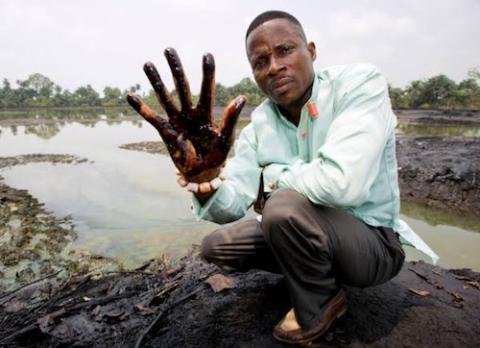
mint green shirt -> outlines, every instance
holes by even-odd
[[[227,178],[214,195],[203,206],[193,197],[193,212],[199,218],[221,223],[231,222],[243,217],[257,197],[260,174],[263,168],[265,193],[284,188],[292,189],[304,195],[313,203],[343,209],[370,225],[390,227],[399,233],[403,242],[411,245],[431,256],[434,262],[439,258],[408,225],[400,219],[400,204],[395,147],[395,129],[397,121],[391,107],[386,79],[374,66],[366,64],[353,64],[327,68],[317,73],[314,80],[310,102],[315,103],[319,114],[315,118],[310,115],[305,104],[302,110],[298,127],[289,122],[279,111],[275,104],[267,99],[253,111],[250,123],[241,132],[235,146],[235,156],[227,162],[225,170]]]

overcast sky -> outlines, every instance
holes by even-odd
[[[426,78],[442,73],[458,81],[465,78],[469,69],[480,65],[480,0],[409,0],[387,1],[361,0],[338,1],[276,0],[135,0],[69,0],[0,0],[0,78],[8,78],[11,82],[37,72],[45,75],[61,86],[72,90],[81,85],[92,84],[99,92],[107,85],[126,88],[138,82],[145,89],[149,86],[142,69],[143,62],[151,60],[156,64],[164,80],[172,87],[170,74],[163,55],[164,48],[173,47],[177,49],[185,67],[194,93],[198,93],[201,77],[201,57],[204,52],[214,53],[217,66],[217,82],[229,86],[252,74],[244,50],[244,34],[249,23],[257,14],[270,9],[285,10],[297,17],[304,26],[308,39],[316,43],[317,51],[316,67],[355,62],[371,62],[378,66],[393,85],[403,87],[412,80]]]

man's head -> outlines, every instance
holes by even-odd
[[[313,62],[316,57],[315,46],[313,42],[308,43],[301,25],[296,18],[287,13],[279,11],[267,11],[256,17],[251,23],[246,34],[246,45],[247,55],[256,81],[261,90],[274,102],[289,111],[297,109],[307,102],[309,89],[313,81],[314,75]]]

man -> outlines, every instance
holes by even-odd
[[[316,52],[314,43],[307,41],[300,23],[290,14],[279,11],[268,11],[257,16],[249,26],[246,36],[246,51],[257,84],[268,97],[252,114],[250,124],[243,129],[236,144],[234,155],[221,174],[221,168],[232,139],[234,125],[244,101],[241,96],[227,107],[222,125],[218,130],[211,126],[209,113],[213,79],[213,58],[209,55],[204,56],[204,79],[199,105],[191,107],[189,89],[176,53],[170,49],[165,52],[173,73],[183,110],[176,109],[152,64],[147,63],[145,70],[169,117],[169,121],[160,118],[136,96],[129,95],[129,103],[159,130],[179,171],[179,183],[194,193],[194,213],[200,218],[222,223],[234,221],[242,217],[255,201],[263,198],[262,191],[268,196],[261,218],[245,220],[224,226],[204,239],[201,253],[204,258],[228,270],[245,270],[254,268],[283,273],[294,306],[274,329],[274,336],[281,341],[292,343],[307,343],[326,332],[333,321],[344,314],[347,306],[344,285],[364,287],[383,283],[396,275],[401,268],[405,257],[399,238],[437,257],[399,218],[399,204],[394,131],[397,121],[391,109],[386,80],[374,66],[364,64],[330,67],[315,74],[313,67]]]

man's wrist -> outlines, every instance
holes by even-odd
[[[210,180],[202,182],[189,182],[181,173],[177,171],[177,181],[181,187],[185,187],[188,191],[199,195],[203,195],[207,194],[212,193],[218,189],[222,184],[225,177],[224,173],[221,170],[218,175]]]

